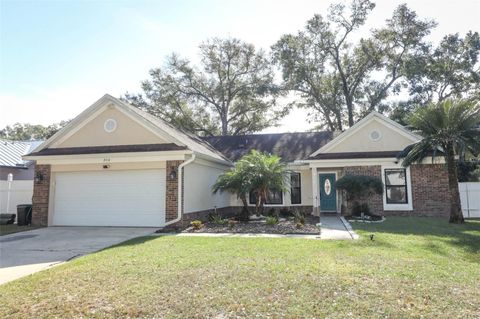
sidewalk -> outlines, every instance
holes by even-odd
[[[345,240],[358,239],[359,237],[354,231],[348,221],[341,216],[321,216],[320,220],[322,225],[321,228],[321,239]]]

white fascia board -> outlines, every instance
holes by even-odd
[[[297,161],[293,162],[287,163],[287,169],[290,170],[306,170],[310,168],[311,167],[307,164],[309,163],[298,162],[300,161]]]
[[[143,117],[132,109],[134,107],[130,105],[121,101],[116,103],[118,110],[151,132],[158,136],[164,140],[171,142],[180,146],[186,146],[186,144],[171,134],[166,133],[164,130],[155,123],[150,122],[149,120]]]
[[[174,160],[184,160],[187,154],[188,155],[193,153],[190,151],[161,151],[157,152],[136,152],[114,153],[86,154],[64,155],[36,156],[29,156],[28,158],[36,161],[37,164],[81,164],[102,163],[106,164],[111,163],[140,162],[148,162]]]
[[[196,154],[196,157],[193,163],[204,166],[211,167],[224,170],[228,170],[232,168],[233,164],[230,164],[222,163],[217,160],[211,159],[212,158],[207,158],[203,156],[199,156],[199,154]]]
[[[138,113],[131,110],[132,106],[117,99],[107,94],[106,94],[92,105],[82,112],[63,128],[49,139],[32,151],[32,153],[37,152],[47,147],[58,145],[65,141],[105,110],[107,108],[112,106],[157,136],[166,141],[172,142],[180,146],[185,146],[185,143],[167,133],[155,124],[142,117]]]
[[[201,153],[195,152],[197,159],[202,159],[206,161],[211,162],[224,166],[231,167],[235,164],[229,161],[223,160],[213,157]],[[195,162],[197,162],[196,160]]]
[[[310,168],[331,168],[335,167],[358,166],[367,166],[387,164],[395,164],[400,161],[396,158],[392,158],[388,157],[386,158],[382,158],[360,159],[342,159],[314,160],[305,161],[305,163],[308,163]]]
[[[61,129],[48,139],[34,149],[29,152],[34,153],[44,149],[49,146],[53,143],[62,138],[87,118],[91,116],[95,111],[103,106],[110,97],[106,94],[101,98],[89,107],[82,112]]]
[[[112,104],[107,103],[105,104],[100,106],[96,109],[90,114],[83,116],[81,116],[81,120],[75,123],[75,125],[65,132],[60,136],[54,140],[48,145],[46,146],[54,147],[61,144],[62,143],[67,140],[80,130],[91,121],[97,117],[98,115],[102,113]]]

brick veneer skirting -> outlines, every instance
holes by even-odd
[[[177,172],[177,177],[180,173],[178,170],[178,166],[183,163],[182,159],[177,161],[166,161],[166,201],[165,205],[166,209],[166,222],[171,221],[177,217],[178,205],[178,178],[171,179],[170,176],[171,171],[174,170]],[[183,173],[182,176],[183,179]],[[183,208],[183,202],[182,205]]]
[[[414,216],[447,217],[450,212],[450,195],[448,185],[448,174],[445,164],[415,164],[410,167],[412,193],[413,199],[413,211],[387,211],[383,210],[383,195],[375,195],[368,199],[368,203],[374,212],[386,215]],[[373,176],[381,178],[381,166],[375,165],[373,166],[357,166],[344,168],[344,174]]]
[[[35,165],[35,176],[40,173],[43,177],[43,180],[40,182],[34,182],[32,204],[33,204],[32,211],[32,225],[37,226],[48,226],[48,218],[49,196],[50,189],[51,167],[50,165]]]

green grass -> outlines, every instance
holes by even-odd
[[[362,239],[355,241],[325,241],[297,239],[177,237],[168,236],[139,238],[31,276],[0,286],[0,318],[84,317],[211,318],[305,318],[480,318],[480,221],[471,221],[464,225],[450,225],[444,220],[421,218],[389,218],[384,224],[354,224]],[[368,234],[375,234],[374,241],[368,239]]]
[[[15,224],[10,224],[8,225],[0,225],[0,236],[1,236],[14,233],[26,231],[35,229],[40,227],[26,226],[19,226]]]

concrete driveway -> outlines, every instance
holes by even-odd
[[[148,235],[154,232],[156,228],[101,227],[100,227],[49,227],[2,236],[0,238],[0,284],[40,271],[79,256],[94,252],[136,237]]]

